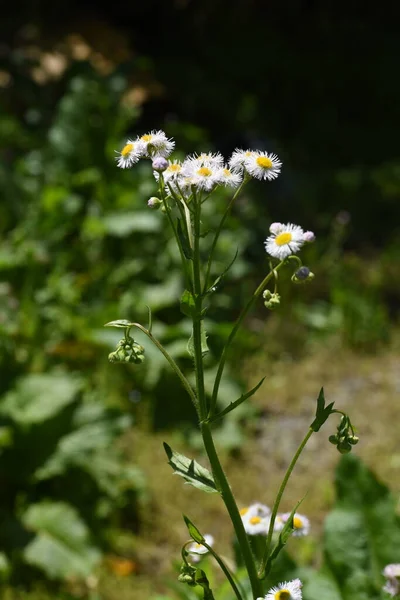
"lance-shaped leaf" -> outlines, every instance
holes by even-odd
[[[217,490],[211,473],[194,460],[172,450],[169,445],[164,442],[164,448],[168,457],[168,461],[175,473],[183,477],[186,482],[208,493],[215,493]]]
[[[123,319],[119,319],[121,320],[117,320],[106,323],[106,324],[103,326],[108,327],[125,328],[130,327],[133,325],[130,321]]]
[[[301,499],[296,505],[290,514],[283,528],[280,533],[278,540],[271,553],[266,563],[265,572],[264,570],[265,575],[263,576],[268,576],[271,570],[273,562],[277,559],[278,556],[285,546],[288,540],[294,532],[295,528],[293,522],[294,516],[303,499]]]
[[[201,323],[201,350],[203,358],[209,351],[208,345],[207,342],[207,334],[204,328],[203,321]],[[193,332],[192,332],[191,336],[188,341],[187,348],[189,354],[193,359],[195,356],[194,339]]]
[[[214,597],[213,593],[210,587],[206,574],[203,570],[198,568],[196,571],[195,577],[195,581],[197,585],[201,586],[203,589],[203,600],[215,600]]]
[[[181,219],[177,218],[177,232],[180,242],[185,258],[190,259],[194,258],[193,257],[193,252],[191,247],[190,246],[189,241],[183,229]]]
[[[206,296],[215,292],[219,287],[222,282],[222,281],[227,273],[234,263],[238,255],[238,250],[237,250],[233,259],[231,262],[221,274],[221,275],[217,277],[213,284],[207,289],[204,295],[205,296]]]
[[[204,537],[197,528],[192,522],[186,515],[183,515],[183,518],[188,529],[188,531],[190,536],[196,543],[201,544],[205,541]]]
[[[256,386],[246,393],[241,396],[236,401],[232,402],[224,409],[219,413],[209,420],[213,422],[221,418],[234,409],[250,397],[255,394],[255,393],[261,386],[265,378],[264,376]]]
[[[333,408],[334,402],[330,403],[329,405],[325,406],[324,390],[321,388],[317,401],[317,405],[316,416],[310,427],[314,432],[318,432],[321,427],[326,421],[333,412]]]

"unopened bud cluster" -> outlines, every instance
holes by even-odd
[[[354,431],[349,418],[347,415],[343,415],[339,424],[337,428],[337,434],[329,436],[329,441],[337,447],[338,451],[342,454],[346,454],[351,452],[353,446],[357,444],[360,439],[354,435]]]
[[[264,304],[267,309],[273,310],[277,308],[280,304],[280,295],[276,292],[274,293],[267,289],[263,292],[263,294]]]
[[[140,364],[144,361],[145,357],[144,355],[145,351],[144,347],[137,343],[130,335],[125,338],[120,340],[118,343],[115,351],[110,353],[108,357],[109,361],[113,363],[121,362],[125,363],[129,363]]]
[[[197,585],[195,580],[196,568],[186,563],[183,563],[180,570],[180,574],[178,577],[178,581],[182,583],[185,583],[191,586],[195,586]]]

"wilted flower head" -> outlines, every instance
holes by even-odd
[[[281,260],[299,251],[304,243],[304,233],[302,228],[296,225],[289,223],[285,225],[276,223],[274,224],[274,230],[271,235],[266,239],[265,244],[266,252],[272,256]]]
[[[187,551],[189,554],[189,561],[196,563],[200,561],[203,554],[204,555],[210,551],[203,545],[196,542],[194,542],[187,547]],[[209,534],[205,534],[204,537],[206,543],[210,546],[212,546],[214,542],[213,536]]]
[[[264,598],[260,598],[256,600],[302,600],[302,583],[299,578],[291,581],[281,583],[277,586],[270,589]]]
[[[310,528],[310,522],[308,518],[296,512],[293,518],[293,523],[294,529],[293,536],[301,537],[308,535]],[[284,513],[277,516],[274,526],[274,531],[281,531],[288,520],[290,516],[290,513]]]
[[[257,151],[246,158],[244,162],[245,168],[250,175],[261,180],[272,180],[278,177],[281,170],[282,163],[276,154]]]
[[[270,522],[270,508],[258,502],[240,510],[240,512],[245,530],[248,535],[267,535]]]

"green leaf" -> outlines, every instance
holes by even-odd
[[[214,597],[213,593],[210,587],[206,574],[203,570],[198,568],[196,571],[195,578],[195,582],[200,586],[203,588],[203,599],[206,600],[215,600]]]
[[[180,306],[181,312],[187,316],[192,317],[196,317],[196,310],[195,299],[193,295],[189,290],[185,290],[182,295],[180,302]]]
[[[52,374],[29,374],[19,379],[14,390],[6,394],[0,406],[0,414],[10,417],[15,422],[22,426],[30,426],[47,420],[55,416],[67,406],[76,400],[78,393],[81,389],[82,383],[78,377],[60,372]]]
[[[125,328],[130,327],[133,325],[130,321],[123,319],[119,319],[121,320],[116,320],[109,322],[104,325],[106,327],[111,327],[122,328],[127,329]]]
[[[240,398],[233,402],[232,402],[224,409],[210,420],[211,423],[221,418],[241,404],[247,399],[253,395],[254,395],[256,391],[260,388],[262,384],[266,377],[263,377],[257,385],[248,392],[240,396]]]
[[[318,432],[322,426],[333,412],[333,408],[334,402],[331,403],[327,406],[325,406],[324,390],[321,388],[317,401],[317,405],[316,416],[313,422],[310,427],[314,432]]]
[[[183,518],[188,529],[189,534],[192,539],[199,544],[203,544],[205,540],[204,537],[197,528],[186,515],[183,515]]]
[[[204,296],[206,296],[213,293],[217,291],[225,276],[236,260],[238,255],[238,250],[236,250],[235,256],[231,262],[221,274],[208,289],[205,293]]]
[[[296,505],[291,512],[289,517],[279,535],[278,541],[277,542],[268,558],[265,569],[265,574],[267,577],[271,570],[273,564],[275,560],[276,560],[294,531],[293,519],[296,512],[303,500],[302,498]]]
[[[209,493],[215,493],[217,490],[211,473],[194,460],[172,450],[169,445],[164,442],[164,448],[168,458],[168,461],[175,473],[181,476],[191,485]]]
[[[209,351],[208,345],[207,342],[207,335],[204,328],[203,321],[201,321],[201,350],[203,358]],[[189,354],[193,359],[195,356],[194,339],[193,332],[192,333],[188,341],[187,348]]]
[[[182,248],[182,250],[186,259],[193,259],[193,251],[191,247],[190,246],[189,241],[183,229],[181,219],[177,218],[177,232]]]
[[[86,577],[91,574],[101,557],[100,551],[90,544],[89,533],[88,529],[75,510],[69,505],[63,502],[50,502],[44,501],[38,504],[32,504],[22,516],[22,522],[27,529],[36,533],[36,537],[24,548],[23,555],[26,562],[44,571],[49,578],[54,579],[74,577]]]

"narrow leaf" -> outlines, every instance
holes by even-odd
[[[132,325],[132,323],[130,321],[122,319],[118,320],[117,320],[109,322],[104,325],[106,327],[111,327],[124,328],[131,327]]]
[[[201,348],[202,356],[204,357],[209,351],[208,345],[207,342],[207,335],[204,328],[203,323],[202,321],[201,324]],[[188,341],[187,348],[189,354],[193,359],[195,356],[194,339],[193,332],[192,333]]]
[[[168,461],[175,473],[183,477],[186,482],[208,493],[213,493],[217,492],[213,477],[209,470],[203,467],[196,461],[172,450],[169,445],[164,442],[164,448],[168,458]]]
[[[182,515],[188,530],[190,536],[196,543],[201,544],[205,541],[204,537],[197,528],[186,515]]]
[[[271,553],[267,561],[265,569],[265,576],[268,576],[271,570],[273,562],[277,559],[278,556],[285,546],[288,540],[291,536],[295,529],[293,523],[293,519],[296,512],[298,508],[303,501],[303,497],[296,505],[293,509],[283,528],[280,533],[278,540]]]
[[[313,431],[318,432],[322,426],[333,412],[333,408],[334,402],[330,403],[329,405],[325,407],[325,403],[324,392],[323,388],[321,388],[317,401],[317,407],[316,414],[315,418],[310,427]]]
[[[195,582],[200,586],[203,588],[203,600],[215,600],[214,597],[213,593],[210,587],[209,582],[207,578],[206,573],[202,570],[198,568],[196,571],[195,578]]]
[[[249,391],[241,396],[236,401],[232,402],[224,409],[210,420],[211,423],[221,418],[234,409],[250,397],[255,394],[256,391],[260,388],[265,378],[264,376],[257,385]]]
[[[187,316],[192,317],[196,316],[196,310],[195,299],[193,295],[189,290],[185,290],[182,295],[180,302],[180,306],[181,312]]]
[[[222,282],[223,279],[227,273],[234,263],[238,255],[238,250],[236,250],[235,256],[231,262],[221,274],[208,289],[205,293],[204,296],[206,296],[215,292],[219,287]]]
[[[191,247],[190,246],[189,241],[182,227],[181,219],[177,218],[177,232],[185,258],[190,259],[190,261],[193,257],[193,252]]]
[[[147,305],[148,311],[148,330],[151,335],[152,329],[152,312],[150,307],[148,306]]]

